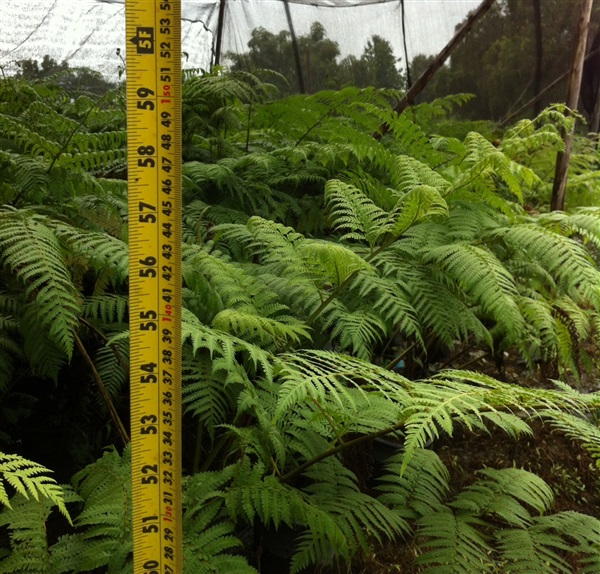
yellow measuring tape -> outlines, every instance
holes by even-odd
[[[181,489],[181,65],[181,0],[126,0],[127,68],[127,100],[130,276],[131,416],[134,570],[134,574],[182,574]]]

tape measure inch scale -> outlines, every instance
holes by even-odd
[[[130,365],[134,574],[182,574],[181,478],[181,0],[126,0],[128,173],[130,280]]]

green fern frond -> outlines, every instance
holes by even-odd
[[[595,459],[597,468],[600,468],[600,429],[597,425],[587,419],[568,412],[554,411],[547,411],[542,413],[543,418],[548,420],[552,426],[558,429],[565,435],[581,444],[591,455]]]
[[[230,521],[217,517],[221,506],[221,501],[212,501],[200,508],[195,504],[195,508],[187,510],[184,515],[184,573],[195,574],[219,574],[225,572],[233,574],[257,574],[256,570],[248,564],[243,556],[229,553],[240,547],[241,543],[234,533],[234,526]]]
[[[513,334],[516,338],[524,326],[523,320],[515,300],[517,293],[515,280],[497,258],[487,250],[473,245],[456,243],[434,248],[424,255],[425,261],[432,263],[440,269],[457,285],[461,287],[482,309],[487,314],[501,325],[505,331]]]
[[[182,334],[182,339],[184,343],[189,340],[194,354],[200,349],[206,349],[215,362],[215,369],[223,367],[226,371],[233,370],[237,363],[236,352],[246,353],[255,369],[261,367],[266,375],[272,377],[272,358],[270,353],[259,347],[247,342],[228,333],[209,328],[201,323],[190,311],[183,309]],[[217,357],[223,360],[218,362]]]
[[[596,248],[600,248],[600,210],[596,207],[584,207],[568,213],[555,211],[550,213],[539,216],[538,221],[544,226],[551,230],[566,236],[578,235],[586,241],[591,242]]]
[[[52,504],[48,499],[33,500],[17,494],[13,499],[11,508],[5,508],[0,511],[0,526],[8,529],[10,542],[10,553],[0,559],[0,571],[4,574],[26,574],[32,572],[49,574],[50,553],[47,537],[47,521],[52,510]]]
[[[409,382],[402,377],[366,361],[340,354],[322,351],[299,351],[295,353],[284,355],[278,365],[278,377],[282,380],[275,414],[276,418],[308,399],[322,403],[334,400],[343,410],[355,405],[355,399],[351,389],[360,389],[360,381],[354,376],[360,371],[362,381],[376,388],[384,389],[394,397],[403,398],[407,396],[402,388]]]
[[[389,124],[394,138],[393,145],[397,153],[396,157],[401,154],[409,156],[428,165],[438,165],[443,163],[447,158],[436,150],[431,139],[417,123],[410,118],[410,114],[404,114],[399,115],[395,114],[390,118]]]
[[[351,310],[346,308],[341,301],[337,301],[328,308],[325,318],[324,327],[331,330],[331,337],[339,342],[340,350],[352,349],[354,355],[362,359],[369,360],[375,345],[382,342],[387,332],[387,326],[377,313],[367,308],[362,308]]]
[[[9,185],[11,190],[10,194],[6,192],[3,195],[3,200],[7,203],[17,198],[25,198],[30,201],[38,201],[42,199],[47,191],[49,180],[47,172],[47,166],[37,158],[33,158],[0,150],[0,174],[5,185]]]
[[[40,328],[38,310],[35,305],[30,303],[23,305],[19,316],[20,320],[20,330],[23,341],[23,350],[33,373],[40,376],[49,378],[54,381],[57,381],[60,370],[67,362],[68,358],[65,352],[59,345],[49,338],[45,330]]]
[[[399,332],[407,336],[414,337],[422,344],[421,327],[418,320],[416,310],[413,306],[411,296],[409,292],[410,284],[402,275],[386,277],[379,277],[373,274],[359,273],[350,286],[350,290],[355,290],[360,301],[372,303],[372,308],[386,321],[401,328]]]
[[[19,494],[26,499],[30,497],[38,501],[42,498],[47,498],[52,504],[57,506],[63,515],[70,520],[65,504],[62,488],[48,475],[51,471],[39,464],[28,460],[18,455],[0,453],[0,503],[12,508],[11,503],[7,494],[4,482],[9,485]]]
[[[501,237],[509,248],[521,254],[524,258],[528,258],[539,262],[555,279],[559,290],[567,294],[578,303],[587,304],[591,303],[596,307],[600,306],[600,294],[598,281],[600,273],[596,268],[586,250],[578,243],[572,239],[564,237],[540,226],[532,224],[526,224],[511,227],[495,232],[497,236]]]
[[[122,295],[110,294],[87,297],[83,304],[82,309],[84,317],[91,318],[101,321],[107,324],[116,322],[124,323],[128,307],[128,298]]]
[[[385,473],[378,478],[377,491],[381,493],[377,496],[381,503],[391,506],[402,516],[408,519],[414,519],[431,514],[440,510],[444,499],[449,489],[450,476],[445,466],[435,452],[424,449],[416,449],[409,463],[404,465],[404,455],[400,454],[389,458],[385,465]]]
[[[297,248],[298,254],[305,262],[306,267],[310,270],[311,275],[317,284],[330,283],[334,286],[340,286],[359,272],[368,273],[373,273],[371,266],[361,257],[343,245],[329,241],[307,240],[298,244]]]
[[[73,485],[84,502],[82,511],[75,520],[76,532],[62,537],[52,548],[53,557],[57,574],[69,572],[77,573],[93,571],[98,568],[106,568],[106,574],[132,573],[131,555],[132,551],[131,516],[131,469],[128,450],[121,457],[114,449],[105,453],[102,458],[83,469],[73,479]]]
[[[410,290],[411,301],[414,306],[419,322],[437,336],[447,347],[452,347],[456,341],[467,341],[471,335],[475,335],[476,340],[484,342],[491,346],[492,338],[488,330],[474,312],[475,310],[460,297],[460,293],[456,293],[448,288],[445,281],[443,272],[433,267],[428,267],[413,269],[406,267],[405,276],[413,280],[407,283]]]
[[[61,148],[59,143],[45,137],[37,131],[28,128],[20,121],[0,113],[0,129],[6,138],[15,143],[20,151],[48,162],[52,161],[59,153]]]
[[[4,209],[0,214],[0,260],[4,266],[10,268],[25,286],[25,297],[34,301],[32,306],[39,324],[51,340],[70,358],[74,342],[74,332],[79,324],[77,318],[80,311],[80,304],[65,263],[60,243],[45,219],[30,212]]]
[[[531,523],[532,517],[527,507],[533,508],[540,515],[552,506],[554,499],[553,493],[549,486],[540,478],[535,475],[524,470],[513,468],[505,469],[484,469],[477,472],[481,477],[473,484],[462,491],[449,505],[453,508],[478,516],[487,515],[499,517],[509,525],[523,527]]]
[[[310,339],[308,328],[300,321],[292,317],[281,315],[275,318],[264,317],[260,315],[240,309],[224,309],[215,316],[212,323],[213,328],[219,331],[223,331],[267,347],[284,348],[290,343],[300,343],[301,339]]]
[[[403,193],[407,193],[414,189],[422,186],[437,190],[439,194],[443,196],[450,186],[450,182],[426,164],[414,158],[407,155],[400,155],[396,160],[392,177],[392,185]]]
[[[129,373],[127,369],[127,363],[123,364],[129,357],[129,349],[124,341],[119,341],[99,348],[94,356],[94,363],[99,376],[111,397],[113,398],[119,395],[126,387],[129,377]]]
[[[440,511],[426,515],[418,520],[418,537],[419,545],[424,552],[415,560],[415,564],[425,567],[426,574],[469,574],[490,572],[489,555],[491,549],[478,528],[483,522],[470,514],[454,513],[446,507]]]
[[[352,239],[360,241],[365,241],[373,248],[376,244],[381,234],[381,230],[388,215],[361,191],[353,186],[338,180],[329,180],[325,187],[325,199],[330,212],[334,229],[346,232],[340,239]]]
[[[476,132],[470,132],[465,139],[465,144],[467,152],[464,161],[467,169],[462,176],[457,179],[453,186],[454,189],[459,189],[464,186],[470,185],[478,179],[485,180],[491,177],[496,177],[503,181],[510,192],[521,204],[523,200],[523,186],[530,187],[540,182],[538,176],[530,169],[511,160],[480,134]]]
[[[183,366],[183,404],[188,412],[193,413],[204,426],[213,440],[218,426],[227,422],[227,414],[235,409],[236,390],[233,385],[227,383],[227,374],[224,370],[214,371],[212,361],[207,358],[198,357],[196,358],[185,358]]]
[[[568,546],[558,534],[548,531],[534,523],[533,525],[522,529],[504,529],[497,532],[495,538],[502,559],[506,565],[505,569],[512,574],[572,574],[572,568],[561,555],[561,551],[567,550]]]
[[[72,255],[78,256],[89,262],[90,266],[99,271],[106,269],[110,270],[114,282],[124,282],[128,276],[129,270],[129,256],[127,244],[121,240],[102,232],[91,232],[55,222],[54,227],[55,232],[70,248]]]
[[[582,566],[582,574],[593,574],[600,566],[600,557],[598,549],[598,541],[600,537],[600,521],[595,517],[576,512],[566,511],[536,518],[536,525],[541,531],[552,532],[561,535],[567,546],[566,551],[577,558],[577,563]]]
[[[389,216],[388,220],[384,226],[382,231],[391,233],[394,238],[397,238],[404,234],[409,228],[429,218],[436,217],[445,218],[448,214],[448,206],[438,190],[428,185],[420,185],[413,188],[401,197]]]
[[[107,184],[107,179],[103,183],[98,185],[100,189],[92,195],[84,195],[73,198],[72,202],[77,214],[73,216],[73,220],[78,222],[81,221],[81,227],[89,228],[95,231],[105,231],[110,235],[122,240],[125,235],[125,223],[127,216],[127,199],[125,194],[120,190],[119,194],[107,193],[105,187],[113,187]]]

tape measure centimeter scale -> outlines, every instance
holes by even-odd
[[[181,10],[180,0],[126,0],[127,68],[127,95],[130,271],[131,419],[134,574],[182,574],[181,489]]]

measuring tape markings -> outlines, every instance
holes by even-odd
[[[129,202],[131,378],[132,478],[134,566],[134,574],[182,574],[181,527],[181,206],[181,65],[180,0],[127,0],[126,7],[128,47],[135,46],[127,52],[127,95]]]

